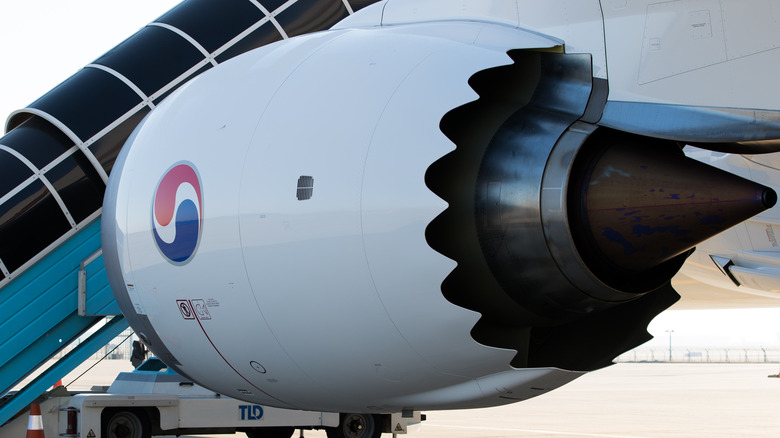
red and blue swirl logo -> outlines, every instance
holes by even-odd
[[[157,246],[164,257],[173,264],[180,265],[189,262],[197,249],[201,233],[203,204],[200,179],[195,168],[191,163],[181,162],[170,168],[161,179],[155,190],[152,212],[152,221],[154,238]]]

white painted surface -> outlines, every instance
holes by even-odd
[[[777,31],[780,21],[780,0],[743,1],[735,0],[679,0],[670,2],[610,0],[602,2],[610,85],[610,101],[664,102],[674,104],[738,108],[780,109],[780,89],[771,85],[776,83],[776,72],[780,59],[780,35]]]
[[[438,126],[444,113],[477,97],[467,79],[477,71],[511,62],[505,53],[508,48],[555,46],[556,41],[509,27],[473,22],[451,22],[320,33],[265,47],[224,64],[178,90],[155,110],[138,132],[122,169],[117,202],[127,255],[123,267],[146,314],[187,375],[215,391],[269,405],[343,411],[399,411],[404,408],[475,406],[504,403],[555,388],[580,374],[551,369],[511,369],[514,351],[481,346],[469,334],[480,315],[447,302],[439,288],[456,264],[430,248],[424,238],[427,225],[448,206],[427,188],[424,175],[429,165],[455,148]],[[151,236],[149,203],[164,172],[183,160],[196,167],[203,189],[202,234],[195,256],[182,265],[163,260]],[[296,185],[300,175],[314,178],[312,199],[296,200]],[[188,301],[202,317],[188,319],[177,307],[179,302]],[[266,371],[259,374],[250,363],[261,363]]]

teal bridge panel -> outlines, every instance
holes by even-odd
[[[0,426],[6,422],[45,392],[49,388],[129,326],[121,315],[110,288],[103,264],[100,236],[100,219],[98,218],[48,254],[34,265],[0,289],[0,396]],[[40,370],[68,345],[81,336],[82,341],[45,370]],[[38,372],[38,376],[17,392],[9,392],[27,377]],[[91,329],[105,319],[105,315],[117,315],[97,330]]]

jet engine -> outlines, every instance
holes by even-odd
[[[594,78],[591,55],[565,53],[560,40],[495,22],[454,20],[385,26],[345,26],[272,44],[224,62],[179,89],[153,110],[130,136],[110,175],[103,211],[103,247],[107,270],[120,306],[136,332],[171,368],[216,391],[237,398],[280,407],[348,412],[387,412],[493,406],[525,399],[559,387],[585,372],[608,365],[615,356],[647,340],[646,323],[679,298],[669,283],[695,244],[775,204],[772,190],[684,157],[678,142],[599,126],[607,80]]]

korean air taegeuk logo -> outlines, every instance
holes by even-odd
[[[180,162],[167,170],[156,187],[153,200],[152,213],[152,225],[155,242],[162,255],[170,262],[177,265],[187,264],[196,252],[201,234],[203,205],[200,179],[194,165],[188,162]]]

